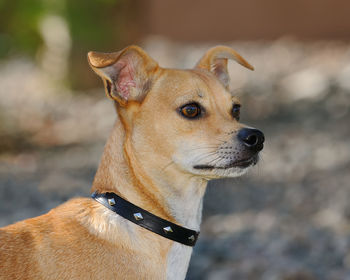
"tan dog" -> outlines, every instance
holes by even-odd
[[[203,197],[208,180],[215,178],[232,177],[241,175],[257,162],[257,154],[263,147],[264,136],[260,131],[246,127],[238,122],[240,106],[239,101],[228,92],[229,77],[227,71],[227,59],[232,59],[250,69],[254,69],[243,58],[230,48],[221,46],[209,50],[192,70],[163,69],[139,47],[131,46],[121,51],[109,54],[90,52],[88,56],[91,67],[104,81],[107,95],[115,101],[118,118],[106,145],[93,185],[92,190],[100,193],[113,192],[140,207],[170,222],[198,231],[200,227]],[[42,216],[26,220],[0,229],[0,279],[185,279],[192,248],[161,236],[125,219],[91,198],[78,198],[69,201]]]

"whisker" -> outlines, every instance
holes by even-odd
[[[216,163],[221,159],[223,158],[220,156],[217,157],[210,161],[205,164],[211,165],[214,165]]]
[[[210,157],[216,154],[216,152],[210,152],[208,153],[207,153],[199,155],[193,159],[194,162],[198,162],[203,160],[208,157]]]
[[[215,148],[216,150],[217,146],[207,146],[205,147],[199,147],[191,149],[192,150],[198,150],[209,149],[207,150],[214,149]]]
[[[218,138],[213,138],[218,141],[222,144],[226,144],[227,142],[227,140],[220,139]]]
[[[171,161],[171,162],[165,165],[161,170],[162,171],[163,171],[172,164],[174,164],[174,161]]]

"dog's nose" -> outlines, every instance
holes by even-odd
[[[246,147],[255,152],[260,152],[263,148],[263,144],[265,140],[264,134],[259,130],[255,129],[247,128],[243,128],[238,132],[237,136],[238,138]]]

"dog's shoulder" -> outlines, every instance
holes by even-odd
[[[35,244],[36,239],[43,239],[45,235],[51,234],[59,229],[68,228],[71,230],[80,225],[80,220],[83,220],[85,216],[90,215],[91,208],[94,203],[93,199],[83,198],[75,198],[77,199],[72,199],[61,205],[40,216],[28,219],[0,228],[0,248],[4,250],[13,246],[20,245],[24,245]],[[43,240],[38,240],[39,242]]]
[[[84,218],[89,215],[94,202],[92,199],[84,198],[77,198],[68,201],[45,214],[37,217],[32,218],[9,225],[0,229],[0,262],[4,269],[13,267],[13,265],[18,264],[16,267],[21,267],[21,263],[28,263],[28,259],[34,265],[37,261],[33,253],[41,250],[41,254],[49,256],[51,251],[56,251],[62,244],[74,244],[75,239],[88,235],[88,231],[84,228]],[[10,269],[9,271],[5,273],[10,273]],[[78,233],[84,233],[83,235]]]

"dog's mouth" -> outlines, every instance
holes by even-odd
[[[239,168],[246,168],[250,166],[254,165],[258,162],[259,156],[258,158],[258,154],[257,154],[253,156],[252,157],[236,161],[234,161],[226,165],[222,166],[203,165],[196,165],[192,167],[195,169],[207,170],[220,169]]]

